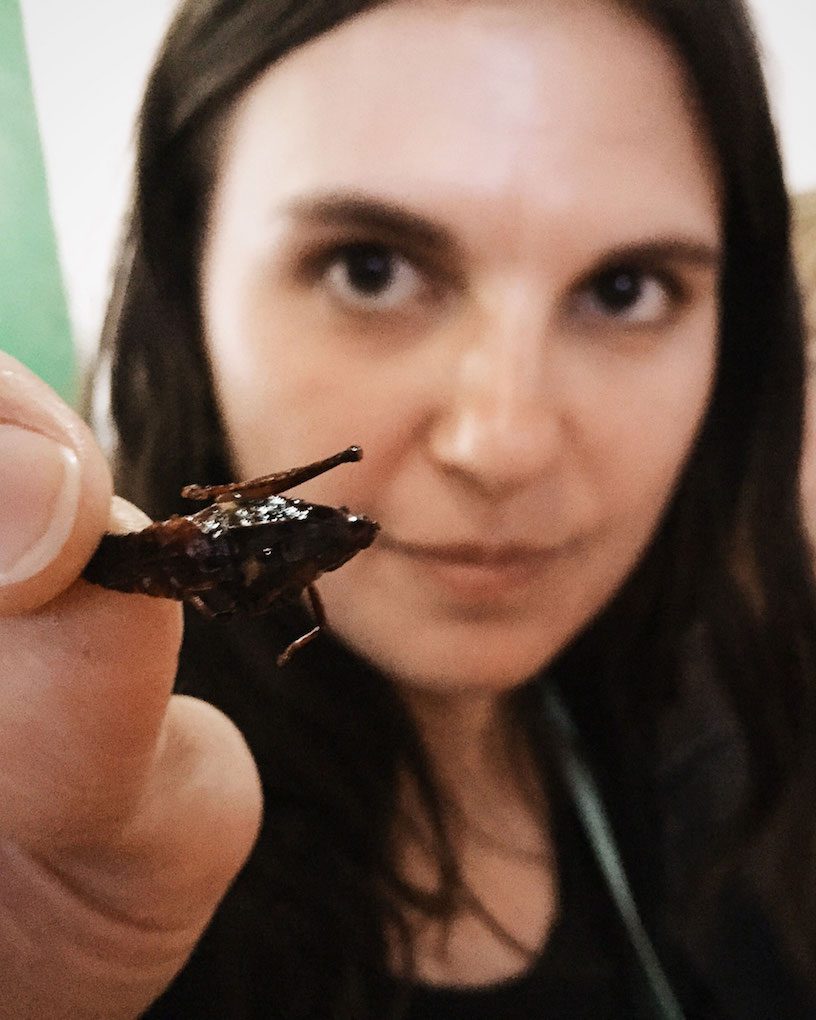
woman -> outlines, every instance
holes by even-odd
[[[178,509],[182,484],[256,475],[310,461],[356,441],[366,457],[302,486],[305,499],[350,506],[379,520],[376,543],[320,582],[331,630],[279,671],[273,661],[304,620],[187,621],[177,688],[219,706],[243,733],[259,772],[266,812],[257,845],[208,926],[207,915],[246,851],[257,806],[250,766],[231,728],[200,702],[174,698],[160,722],[158,679],[147,709],[136,693],[129,777],[95,757],[92,779],[116,773],[116,800],[94,791],[93,835],[59,841],[51,817],[40,826],[63,851],[54,872],[103,914],[141,932],[139,951],[104,942],[104,981],[72,979],[73,1015],[121,1015],[170,984],[147,1017],[810,1016],[805,970],[812,939],[813,820],[799,806],[812,803],[814,604],[795,492],[802,401],[801,325],[790,268],[785,194],[752,37],[737,3],[562,4],[553,2],[197,3],[182,6],[149,84],[141,125],[137,199],[106,332],[119,437],[118,490],[157,517]],[[108,612],[146,613],[141,600],[104,593]],[[128,671],[167,674],[160,663],[128,662]],[[133,639],[102,633],[97,648]],[[104,737],[122,733],[106,712]]]

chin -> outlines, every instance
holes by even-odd
[[[559,649],[557,644],[543,646],[540,633],[536,641],[525,642],[511,634],[500,637],[474,633],[461,634],[454,627],[425,634],[407,625],[393,632],[373,627],[360,631],[343,629],[337,634],[344,642],[399,686],[453,693],[471,691],[503,693],[519,687],[545,667]]]

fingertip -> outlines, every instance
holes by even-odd
[[[109,517],[107,527],[107,531],[114,534],[125,534],[141,530],[152,523],[151,518],[135,505],[118,496],[114,495],[111,501]]]

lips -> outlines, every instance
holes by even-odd
[[[472,542],[427,543],[419,541],[400,540],[384,533],[380,537],[380,544],[409,556],[419,559],[427,559],[442,563],[498,568],[518,566],[519,564],[550,560],[557,554],[560,548],[547,548],[522,544],[489,545]]]
[[[511,547],[489,548],[466,544],[446,545],[427,545],[395,542],[390,543],[392,548],[408,556],[421,560],[428,560],[439,564],[477,567],[497,570],[515,568],[525,564],[530,564],[550,558],[552,554],[542,550]]]
[[[379,540],[379,547],[395,554],[400,561],[416,574],[448,594],[462,599],[482,601],[518,592],[542,578],[548,567],[565,552],[563,547],[553,549],[521,544],[492,545],[466,542],[426,543],[400,540],[383,533]]]

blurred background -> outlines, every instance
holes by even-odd
[[[162,33],[177,2],[173,0],[0,0],[0,227],[5,241],[0,250],[0,345],[25,361],[70,399],[75,399],[78,377],[92,353],[100,328],[109,282],[109,270],[129,189],[133,123],[144,79]],[[757,23],[782,142],[789,187],[796,192],[816,187],[816,0],[748,0]]]

